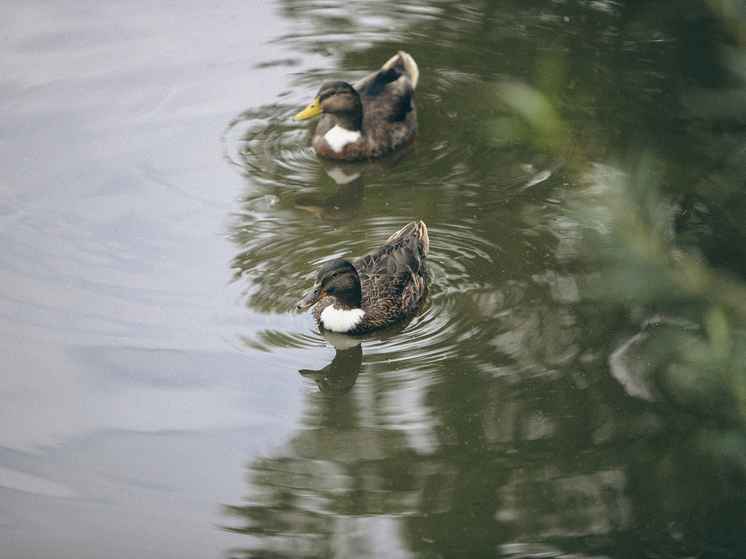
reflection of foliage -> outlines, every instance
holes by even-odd
[[[735,39],[742,49],[746,50],[746,6],[739,0],[705,0],[705,2],[711,9],[716,16],[724,25]]]
[[[611,408],[600,397],[605,381],[593,380],[592,399],[565,377],[517,382],[473,372],[481,382],[432,385],[429,406],[440,417],[440,424],[407,426],[405,409],[392,408],[387,401],[406,385],[385,378],[369,379],[384,386],[339,399],[311,398],[303,426],[277,456],[252,462],[247,480],[252,490],[245,504],[225,507],[232,531],[260,538],[254,549],[275,557],[375,557],[385,548],[400,557],[407,550],[431,556],[492,557],[496,548],[508,556],[567,553],[580,548],[615,557],[640,557],[651,547],[687,555],[726,542],[742,545],[741,516],[720,516],[743,505],[737,493],[744,480],[737,470],[727,474],[743,453],[737,434],[696,432],[693,438],[680,435],[699,423],[680,415],[669,427],[646,408],[633,405]],[[257,551],[235,550],[231,557],[254,557]],[[419,438],[430,443],[419,452],[413,442]],[[397,524],[384,531],[385,544],[379,534],[385,522]]]
[[[688,539],[700,541],[699,555],[711,557],[738,557],[746,547],[746,533],[744,521],[746,514],[742,488],[746,482],[743,465],[746,461],[746,448],[743,437],[737,431],[704,429],[689,437],[673,436],[664,443],[658,439],[641,442],[635,454],[641,458],[657,456],[660,452],[654,445],[665,444],[665,451],[661,460],[634,460],[629,469],[631,482],[639,485],[652,502],[660,503],[660,509],[643,506],[639,509],[639,537],[648,545],[659,542],[661,533],[669,535],[664,544],[658,548],[662,557],[682,557],[692,553],[687,544]],[[730,546],[724,548],[723,542],[729,542]]]
[[[248,476],[253,490],[245,505],[230,507],[236,531],[261,537],[256,547],[276,556],[372,556],[374,518],[397,523],[393,554],[454,557],[602,554],[612,557],[693,556],[713,550],[734,554],[743,549],[746,389],[744,182],[742,175],[746,138],[741,114],[712,112],[740,95],[743,52],[735,51],[726,67],[715,63],[723,31],[700,2],[535,2],[433,3],[406,47],[422,66],[418,147],[389,174],[366,181],[361,211],[340,229],[299,214],[290,197],[307,190],[324,197],[335,189],[305,152],[269,145],[268,155],[284,153],[279,162],[245,159],[250,188],[233,232],[242,253],[236,260],[237,279],[250,283],[248,306],[262,312],[293,305],[324,257],[360,255],[403,222],[420,217],[430,226],[432,245],[430,299],[409,340],[365,348],[365,363],[354,389],[334,401],[308,398],[315,407],[280,455],[253,463]],[[289,38],[313,52],[331,52],[343,42],[342,69],[373,68],[392,51],[391,36],[365,35],[373,44],[352,53],[343,39],[368,17],[379,32],[405,7],[384,2],[366,3],[362,20],[351,13],[360,3],[289,4],[289,15],[314,21],[308,37]],[[290,345],[287,333],[268,331],[262,340],[275,347]],[[283,128],[289,140],[308,141]],[[315,91],[319,75],[305,85]]]
[[[263,538],[261,549],[270,556],[281,557],[370,557],[369,541],[376,539],[375,524],[364,520],[369,515],[406,513],[416,497],[411,481],[417,474],[411,470],[414,456],[403,439],[403,433],[394,429],[376,430],[369,428],[380,421],[370,410],[358,409],[351,398],[330,399],[323,397],[312,401],[317,405],[300,436],[288,445],[283,458],[265,460],[252,466],[251,483],[262,490],[252,495],[253,505],[226,507],[226,513],[236,518],[241,525],[230,530]],[[404,449],[390,455],[388,449]],[[233,556],[244,556],[239,550]],[[251,552],[245,552],[245,556],[254,556]]]
[[[590,259],[602,263],[603,275],[589,283],[584,295],[627,301],[693,319],[700,325],[698,332],[662,336],[659,330],[657,343],[646,343],[647,353],[638,359],[657,364],[665,380],[659,379],[678,400],[711,413],[728,413],[730,407],[740,410],[742,418],[746,420],[746,347],[736,343],[746,340],[746,286],[732,274],[742,270],[741,258],[731,263],[712,241],[723,232],[737,244],[736,253],[746,250],[746,235],[740,210],[746,206],[746,191],[741,178],[726,180],[720,175],[731,166],[714,166],[711,177],[687,176],[677,158],[652,164],[647,155],[647,160],[629,179],[622,173],[597,165],[582,180],[592,185],[571,198],[571,214],[588,228],[583,245]],[[567,157],[573,169],[582,167],[589,149],[568,136],[560,112],[560,94],[544,95],[525,84],[505,84],[498,90],[508,116],[501,118],[499,129],[504,137],[528,141],[538,147],[555,151]],[[710,118],[725,119],[734,117],[729,102],[717,104],[717,94],[694,92],[688,96],[690,106],[707,105]],[[731,160],[746,152],[746,131],[735,144],[732,130],[728,130],[729,141],[717,158]],[[707,136],[706,146],[721,145],[722,128],[705,131],[700,125],[698,134]],[[717,211],[721,221],[706,221],[690,214],[707,215]],[[714,154],[699,153],[693,145],[687,152],[701,160]],[[739,53],[740,64],[746,65],[746,54]],[[652,375],[657,367],[650,365],[646,374]],[[704,222],[719,229],[714,231],[702,226]],[[730,403],[723,406],[722,397],[725,393]],[[632,391],[648,393],[647,389],[637,388]]]

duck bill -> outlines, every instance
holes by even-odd
[[[309,307],[325,296],[325,292],[321,290],[319,284],[316,284],[306,296],[298,303],[297,308],[300,309],[304,309]]]
[[[320,106],[319,96],[302,111],[295,115],[294,120],[295,121],[303,120],[311,118],[323,112],[323,110]]]

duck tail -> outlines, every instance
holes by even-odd
[[[406,73],[409,78],[412,85],[412,89],[415,89],[419,78],[419,70],[417,65],[411,55],[403,51],[400,51],[383,65],[382,70],[387,70],[395,66],[397,62],[401,61],[401,63],[404,67]]]
[[[389,244],[401,238],[416,240],[417,242],[411,245],[413,249],[417,246],[422,257],[426,256],[429,249],[429,238],[427,228],[423,221],[410,223],[395,233],[387,240],[386,244]]]
[[[417,233],[420,238],[420,241],[422,245],[421,252],[422,256],[427,256],[429,249],[429,239],[427,227],[423,221],[419,221],[417,225],[418,229]]]

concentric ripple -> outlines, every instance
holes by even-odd
[[[225,156],[246,178],[246,187],[228,233],[237,250],[232,265],[241,303],[254,312],[238,337],[244,346],[262,350],[269,360],[288,360],[288,366],[319,383],[339,368],[358,370],[353,376],[361,382],[369,371],[412,382],[435,382],[439,375],[452,374],[450,362],[470,363],[472,370],[493,370],[509,360],[512,348],[505,340],[519,339],[531,323],[534,303],[549,294],[549,283],[541,279],[553,257],[557,236],[546,211],[547,193],[557,191],[561,180],[557,162],[543,154],[527,157],[525,152],[495,147],[483,114],[489,114],[491,87],[466,72],[457,75],[434,68],[423,73],[417,93],[419,132],[412,144],[388,157],[360,164],[339,164],[316,158],[310,144],[316,121],[296,123],[292,119],[317,90],[319,84],[335,72],[309,71],[291,97],[306,101],[271,105],[244,112],[229,125],[223,138]],[[301,312],[295,306],[315,280],[320,264],[334,257],[352,261],[385,242],[391,234],[412,221],[421,219],[428,225],[430,242],[428,291],[416,313],[403,323],[362,337],[332,336],[319,330],[309,311]],[[460,100],[473,97],[477,87],[484,102],[477,106]],[[357,68],[367,66],[350,57],[345,63]],[[359,72],[339,72],[350,80],[363,75]]]
[[[271,105],[254,110],[246,111],[230,123],[223,137],[225,158],[251,176],[252,182],[261,186],[280,186],[301,188],[313,181],[318,167],[315,156],[310,146],[310,136],[309,129],[299,125],[292,120],[297,107],[285,105]]]

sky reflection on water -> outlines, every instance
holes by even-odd
[[[0,442],[0,526],[3,557],[125,557],[214,555],[230,545],[231,536],[212,527],[218,502],[229,501],[239,492],[246,455],[272,446],[291,429],[299,406],[298,378],[271,374],[287,368],[282,359],[259,366],[232,348],[238,330],[252,318],[233,305],[236,294],[227,288],[232,247],[224,241],[226,224],[240,180],[221,158],[220,132],[237,113],[277,95],[288,68],[258,65],[283,56],[281,49],[266,44],[284,28],[272,6],[260,3],[213,6],[194,4],[175,11],[145,4],[51,3],[6,3],[2,24],[4,45],[0,68],[3,79],[3,171],[0,330],[4,339]],[[244,23],[256,17],[266,24],[248,35]]]
[[[699,88],[738,67],[707,58],[724,37],[701,6],[682,21],[656,1],[630,10],[620,4],[543,2],[521,3],[288,2],[184,6],[14,3],[3,20],[3,161],[0,331],[3,335],[0,448],[0,539],[9,557],[112,557],[297,556],[378,557],[692,556],[701,553],[736,557],[743,545],[744,417],[734,397],[740,381],[742,329],[731,293],[739,293],[739,279],[724,281],[721,299],[702,297],[669,273],[682,259],[644,261],[639,249],[701,249],[703,260],[738,275],[739,135],[688,116]],[[427,222],[431,240],[428,295],[411,321],[345,345],[320,333],[309,314],[294,308],[322,262],[333,256],[356,259],[414,218]],[[336,168],[318,161],[309,147],[314,126],[290,121],[329,76],[355,80],[378,66],[401,47],[420,63],[419,134],[408,150],[369,165]],[[614,229],[636,203],[648,238]],[[519,117],[530,101],[546,110],[542,137]],[[705,55],[693,60],[678,38],[689,36]],[[723,198],[704,196],[717,181]],[[726,251],[715,242],[723,234],[732,241]]]

